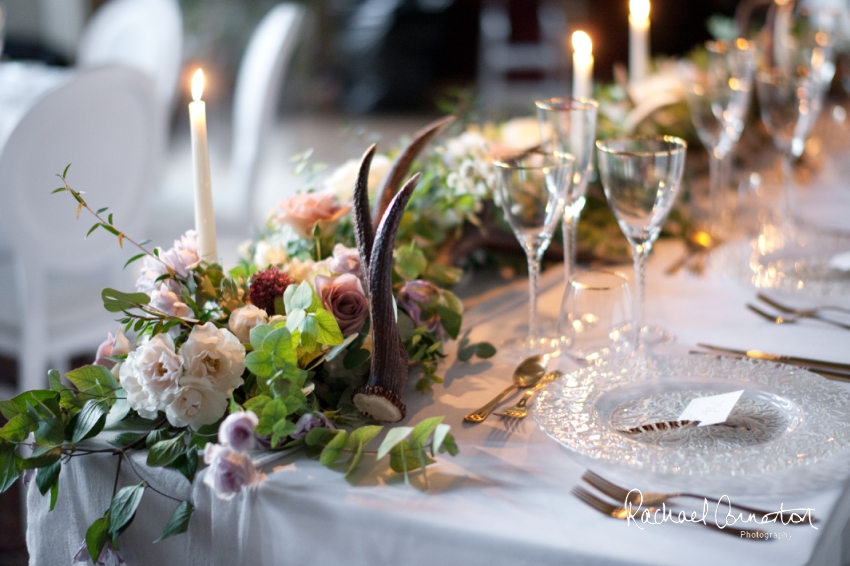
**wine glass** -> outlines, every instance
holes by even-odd
[[[671,340],[672,335],[656,327],[644,326],[645,271],[647,258],[677,195],[683,171],[687,145],[684,140],[670,136],[644,138],[637,137],[603,140],[597,141],[598,161],[604,192],[621,229],[632,247],[636,277],[635,286],[635,308],[634,323],[638,331],[637,342],[639,346]]]
[[[575,270],[577,229],[579,217],[585,205],[587,186],[593,171],[593,152],[596,135],[596,125],[598,102],[588,99],[574,99],[553,98],[536,102],[543,151],[547,153],[564,153],[572,155],[575,159],[571,188],[568,192],[565,205],[563,225],[565,281],[569,281]]]
[[[508,356],[525,358],[530,355],[550,352],[557,349],[557,341],[541,338],[538,331],[537,310],[538,281],[542,256],[549,245],[558,222],[562,217],[567,192],[572,180],[574,158],[568,154],[547,154],[537,151],[493,162],[497,170],[497,188],[506,218],[527,255],[529,276],[529,324],[526,338],[507,342],[502,349]]]
[[[726,176],[728,169],[724,163],[737,143],[743,130],[753,84],[753,75],[755,68],[755,46],[741,37],[733,42],[707,42],[708,63],[707,68],[699,73],[696,80],[689,90],[687,100],[692,121],[700,140],[708,151],[710,159],[710,208],[709,231],[715,236],[720,236],[723,231],[725,208],[725,192],[728,182]]]

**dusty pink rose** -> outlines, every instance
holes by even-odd
[[[129,341],[120,329],[119,329],[114,337],[110,332],[107,338],[97,349],[95,364],[103,366],[111,369],[116,363],[105,358],[115,357],[127,354],[132,350]]]
[[[329,230],[350,210],[350,206],[340,204],[335,194],[325,191],[321,192],[299,194],[279,203],[280,212],[276,218],[277,222],[291,226],[301,238],[311,238],[315,227],[319,223],[321,230]]]
[[[359,251],[355,248],[348,248],[341,244],[337,243],[333,248],[332,257],[327,259],[327,266],[332,273],[341,274],[345,274],[350,273],[362,279],[364,276]]]
[[[360,280],[354,274],[344,274],[334,278],[319,274],[315,276],[314,285],[316,292],[322,300],[325,308],[333,314],[344,337],[360,331],[369,313],[368,302]]]
[[[219,443],[232,449],[239,452],[243,452],[253,449],[256,443],[255,441],[254,430],[259,423],[258,418],[255,413],[248,411],[241,411],[230,414],[221,424],[218,433],[218,437]]]

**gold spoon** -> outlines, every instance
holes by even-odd
[[[492,400],[480,409],[465,416],[464,420],[468,422],[479,423],[484,421],[503,398],[513,390],[531,387],[537,384],[546,373],[546,369],[549,359],[549,355],[535,355],[524,360],[516,369],[513,374],[513,383],[499,394]]]

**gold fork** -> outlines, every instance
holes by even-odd
[[[526,417],[528,413],[527,404],[535,392],[552,381],[562,376],[563,372],[555,371],[546,375],[537,385],[527,391],[515,405],[500,413],[493,413],[494,415],[506,418],[521,419]]]
[[[800,318],[805,318],[814,319],[840,328],[850,330],[850,325],[843,324],[839,322],[818,316],[814,315],[798,314],[786,314],[786,316],[776,316],[766,312],[751,304],[746,304],[747,308],[756,314],[776,324],[792,324],[798,322]]]
[[[587,505],[605,515],[621,520],[628,520],[630,516],[635,521],[641,520],[636,515],[642,515],[644,511],[648,511],[653,517],[658,512],[663,510],[655,507],[645,507],[641,510],[636,508],[631,510],[606,502],[583,488],[577,486],[570,492]],[[702,526],[740,538],[746,538],[750,540],[771,540],[765,536],[765,531],[758,529],[744,529],[728,526],[722,527],[712,522],[695,521],[693,524]]]
[[[804,316],[808,316],[817,315],[822,310],[830,310],[838,312],[850,314],[850,309],[838,306],[830,305],[823,305],[812,308],[794,308],[778,302],[775,300],[762,293],[758,293],[757,298],[779,310],[790,314],[794,314]]]
[[[719,505],[720,501],[715,498],[686,492],[672,493],[640,492],[628,490],[611,482],[588,469],[581,478],[601,492],[615,500],[630,503],[634,505],[640,504],[652,506],[660,504],[674,498],[686,497],[710,501]],[[754,515],[760,520],[767,515],[772,515],[779,512],[770,512],[738,504],[732,503],[729,499],[725,499],[723,503]],[[802,524],[802,522],[789,521],[789,524]],[[809,515],[811,522],[816,522],[814,516]]]

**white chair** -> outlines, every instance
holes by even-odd
[[[0,228],[13,246],[13,260],[0,263],[0,352],[17,358],[20,390],[46,387],[48,362],[64,370],[71,355],[95,349],[108,332],[118,329],[117,316],[104,311],[99,294],[105,285],[130,291],[137,267],[122,272],[123,261],[133,252],[125,242],[124,252],[118,249],[117,239],[101,229],[86,239],[85,234],[95,220],[85,211],[75,220],[76,204],[68,193],[50,194],[62,182],[55,176],[70,162],[69,181],[95,209],[108,206],[117,227],[137,238],[144,223],[147,197],[152,192],[152,176],[163,156],[166,141],[161,118],[162,109],[152,79],[135,70],[124,67],[104,67],[77,73],[70,81],[41,97],[21,120],[0,153]]]
[[[232,118],[233,129],[229,189],[236,195],[243,208],[234,220],[243,229],[250,223],[262,150],[275,119],[275,113],[286,67],[296,44],[305,10],[301,4],[281,3],[270,10],[253,33],[242,58],[236,81]],[[226,224],[232,218],[224,218]]]
[[[166,108],[170,108],[174,100],[182,63],[182,45],[183,39],[182,16],[176,0],[109,0],[91,18],[85,29],[78,48],[77,63],[80,68],[88,68],[106,64],[123,64],[139,70],[151,76],[156,84],[156,92]]]

